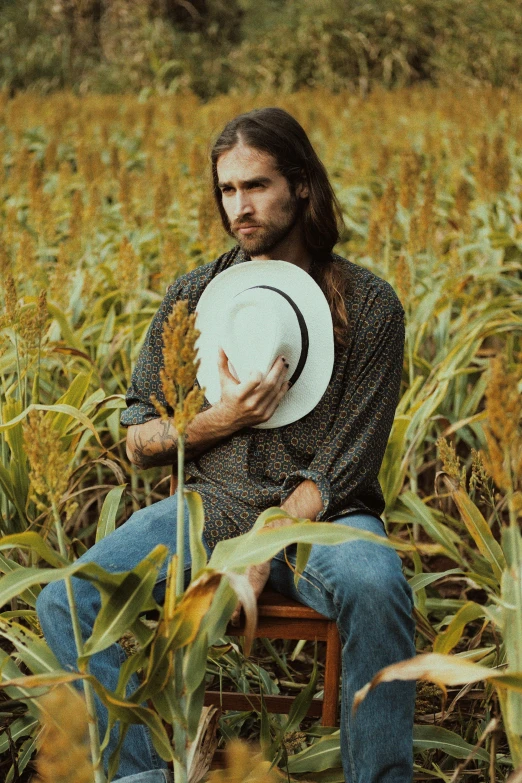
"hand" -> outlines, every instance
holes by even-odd
[[[284,357],[280,356],[276,359],[271,369],[265,377],[260,373],[241,383],[232,376],[228,368],[228,358],[221,347],[219,353],[218,365],[221,388],[221,401],[214,407],[219,407],[224,420],[228,421],[239,429],[268,421],[273,414],[290,385],[286,378],[289,366]]]
[[[270,560],[269,562],[254,566],[250,566],[247,570],[246,575],[254,591],[256,598],[257,599],[263,590],[268,580],[270,573]],[[241,602],[238,602],[237,606],[231,618],[231,624],[238,627],[241,611]]]

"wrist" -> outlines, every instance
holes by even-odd
[[[240,425],[232,416],[229,407],[227,406],[220,400],[208,410],[209,417],[211,418],[214,429],[216,430],[220,437],[227,437],[233,434],[242,427]]]

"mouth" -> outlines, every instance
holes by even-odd
[[[248,235],[256,231],[256,230],[261,227],[257,225],[250,225],[246,226],[242,226],[238,227],[237,232],[243,235]]]

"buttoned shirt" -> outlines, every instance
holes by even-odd
[[[372,272],[336,254],[331,256],[342,268],[347,282],[345,299],[348,318],[347,347],[336,345],[331,378],[323,398],[309,414],[285,426],[265,429],[245,426],[197,457],[186,462],[187,483],[202,496],[205,515],[204,536],[211,549],[220,540],[236,536],[250,529],[260,513],[270,507],[282,504],[301,482],[308,479],[317,485],[323,506],[316,520],[327,521],[352,512],[365,512],[380,518],[385,506],[378,478],[400,391],[404,344],[404,311],[392,287]],[[142,424],[158,416],[150,400],[152,393],[166,406],[161,386],[160,371],[163,365],[163,325],[178,299],[188,300],[189,311],[193,313],[205,288],[216,275],[235,264],[248,263],[249,257],[237,246],[216,260],[179,277],[169,288],[150,326],[136,364],[126,398],[127,408],[121,415],[121,425]],[[211,406],[206,399],[202,411]]]

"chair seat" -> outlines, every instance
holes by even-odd
[[[266,587],[258,600],[258,617],[281,617],[295,619],[304,619],[324,621],[325,617],[313,609],[295,600],[282,595],[274,590]]]

